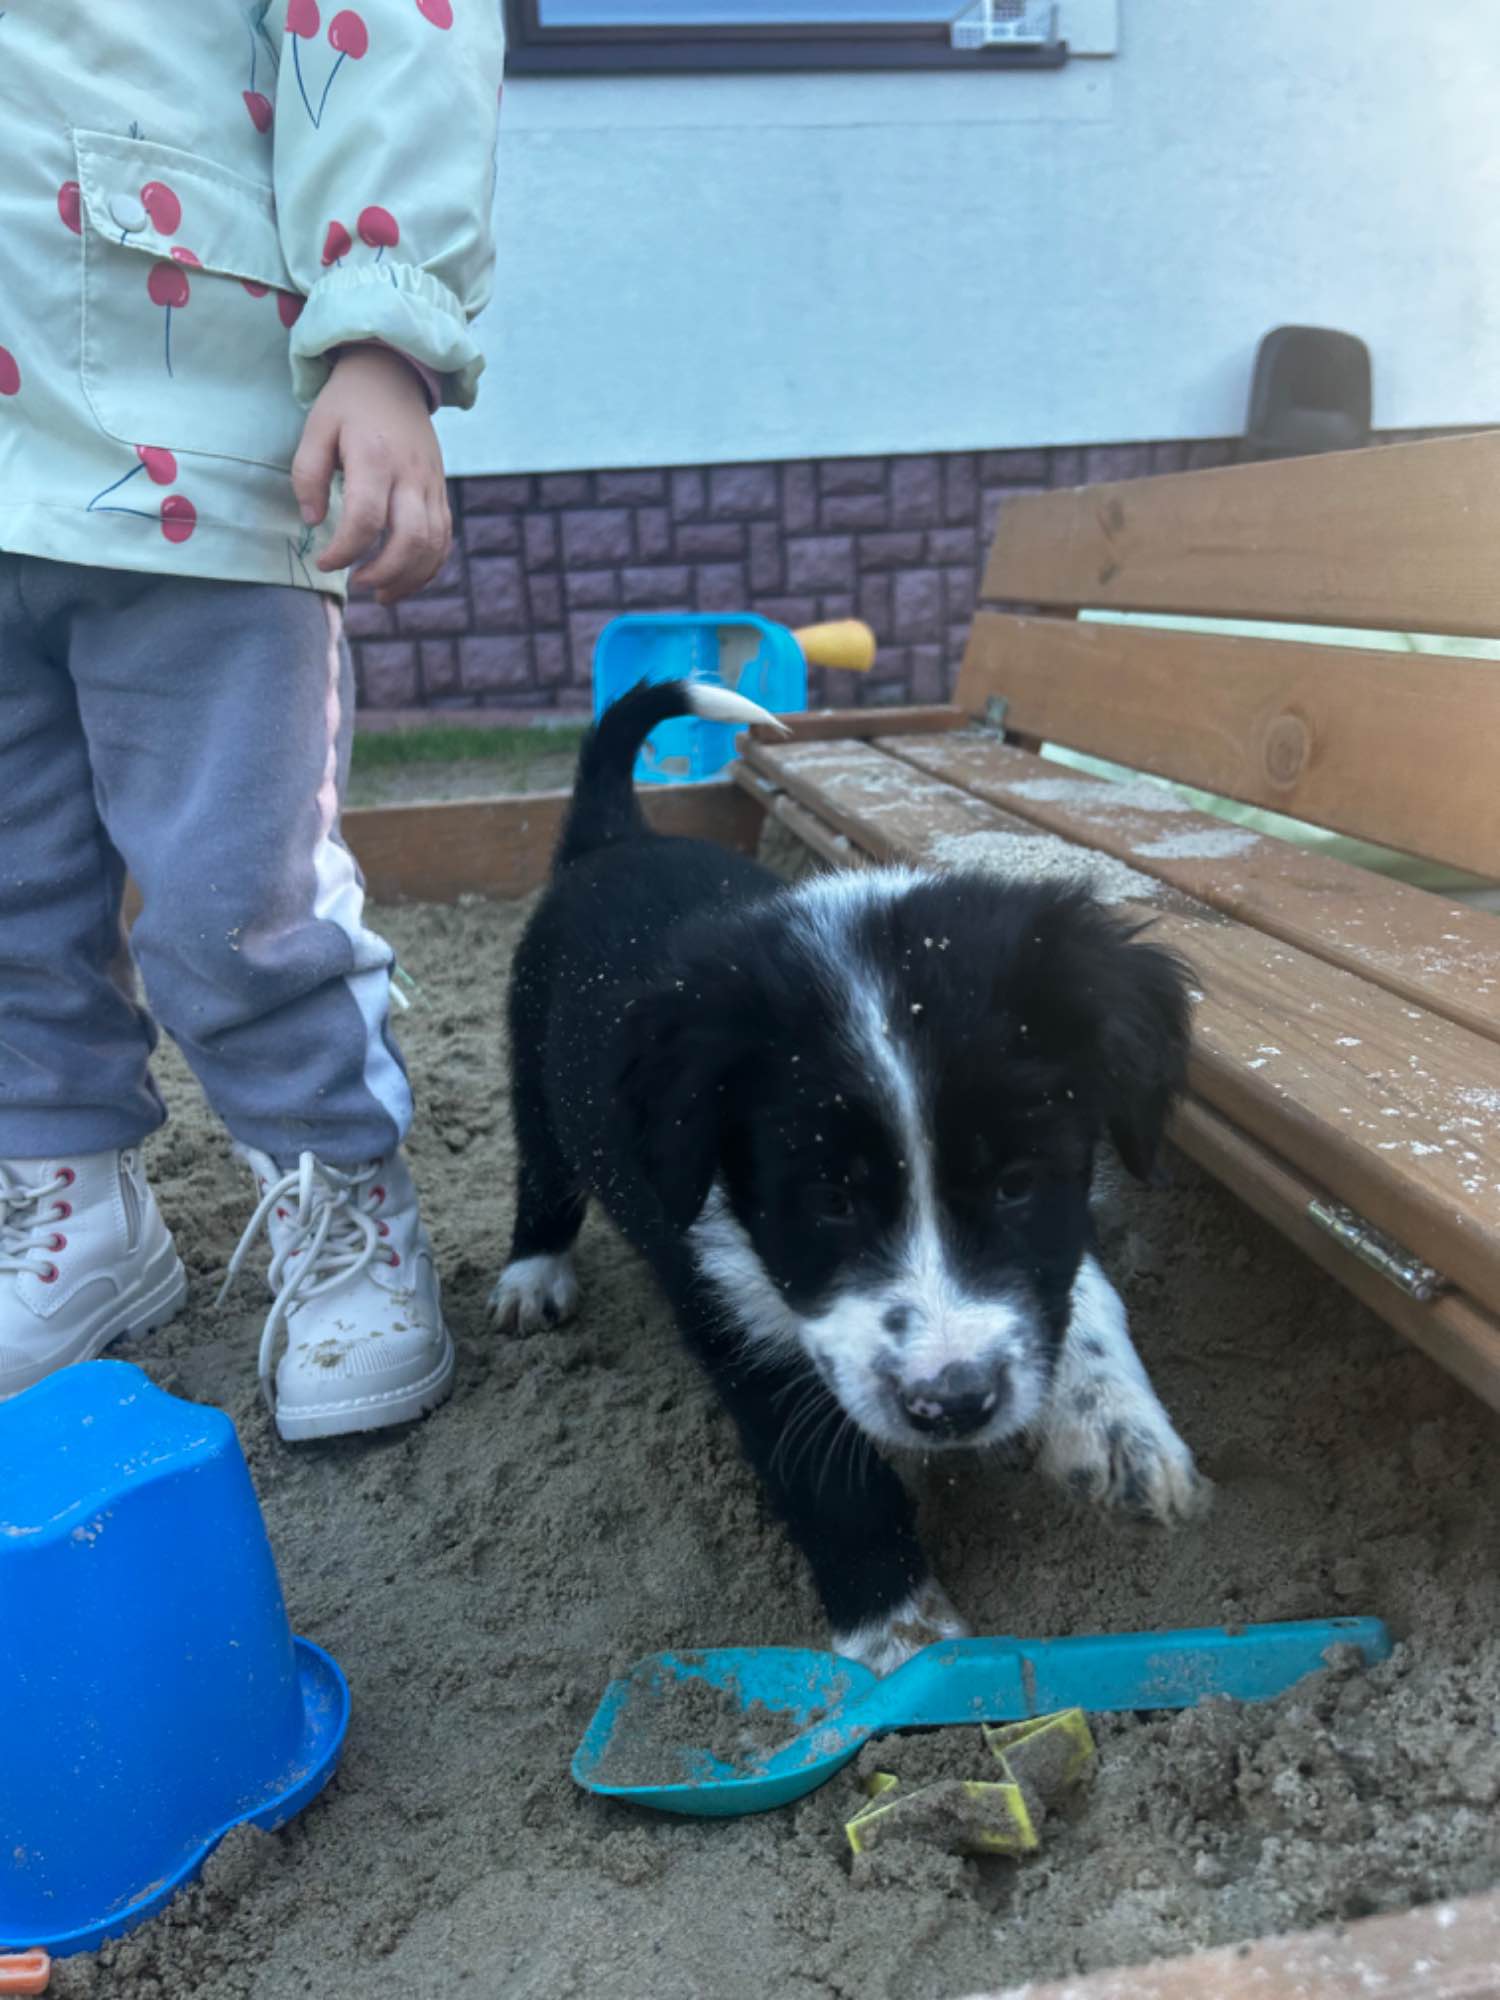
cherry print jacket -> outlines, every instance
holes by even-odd
[[[493,262],[490,219],[502,47],[499,0],[14,0],[11,0],[0,0],[0,550],[115,567],[339,589],[312,566],[333,527],[303,528],[288,477],[306,411],[341,346],[379,340],[406,354],[439,383],[443,402],[470,405],[483,362],[469,326],[489,295]]]

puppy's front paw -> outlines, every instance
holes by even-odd
[[[1171,1525],[1201,1515],[1211,1503],[1212,1485],[1197,1472],[1193,1456],[1152,1391],[1131,1384],[1093,1381],[1061,1390],[1046,1424],[1040,1462],[1045,1472],[1077,1497]]]
[[[938,1583],[931,1579],[909,1598],[882,1616],[852,1630],[833,1634],[833,1648],[838,1654],[861,1663],[880,1675],[888,1674],[926,1646],[939,1640],[968,1636],[970,1630]]]
[[[578,1307],[579,1289],[570,1255],[538,1255],[511,1262],[498,1277],[489,1299],[491,1322],[499,1331],[527,1334],[542,1327],[557,1325],[569,1318]]]

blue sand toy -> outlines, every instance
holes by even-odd
[[[99,1360],[58,1372],[0,1406],[0,1854],[0,1950],[42,1947],[58,1956],[95,1948],[156,1914],[234,1826],[277,1827],[315,1797],[335,1769],[349,1715],[348,1689],[338,1665],[316,1645],[292,1637],[264,1524],[231,1421],[220,1411],[172,1398],[126,1363]]]
[[[820,1786],[851,1760],[868,1738],[900,1729],[1027,1720],[1072,1708],[1096,1712],[1186,1709],[1211,1696],[1258,1702],[1278,1696],[1321,1665],[1330,1646],[1354,1646],[1368,1666],[1388,1657],[1392,1643],[1381,1620],[1341,1619],[1032,1641],[996,1637],[946,1641],[928,1646],[885,1679],[839,1655],[785,1648],[730,1648],[650,1656],[609,1686],[575,1756],[571,1772],[580,1787],[665,1811],[704,1816],[735,1816],[787,1804]],[[786,1715],[798,1733],[771,1751],[749,1751],[738,1765],[704,1748],[675,1742],[671,1721],[674,1691],[694,1679],[722,1692],[732,1722],[734,1709]],[[659,1782],[640,1781],[648,1769]]]
[[[656,616],[632,614],[616,618],[602,630],[596,648],[593,677],[595,718],[642,680],[693,679],[727,686],[776,714],[806,710],[808,663],[793,631],[748,613]],[[733,760],[743,725],[682,717],[659,724],[643,748],[634,771],[637,784],[701,781],[715,776]]]

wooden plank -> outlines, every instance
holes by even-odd
[[[1491,433],[1093,486],[1007,500],[982,585],[986,598],[1035,605],[1080,606],[1337,624],[1396,631],[1491,636],[1500,633],[1500,433]]]
[[[1012,617],[981,611],[973,622],[958,692],[958,705],[977,715],[996,694],[1007,699],[1006,727],[1222,795],[1487,876],[1500,876],[1500,811],[1497,807],[1495,746],[1500,743],[1500,662],[1041,618]]]
[[[857,709],[825,708],[782,716],[783,730],[772,730],[763,725],[753,726],[751,734],[758,741],[859,740],[893,733],[908,734],[939,733],[961,727],[967,719],[960,708],[951,704]]]
[[[571,793],[556,791],[483,800],[360,808],[344,813],[341,829],[361,868],[370,896],[377,901],[418,900],[445,904],[467,893],[502,899],[525,895],[545,882]],[[639,795],[649,822],[662,832],[714,840],[743,852],[754,853],[763,811],[742,787],[725,779],[702,784],[642,787]]]
[[[1489,1309],[1500,1311],[1500,1047],[1406,1003],[1367,982],[1235,924],[1218,926],[1168,915],[1154,933],[1188,957],[1207,999],[1197,1008],[1191,1073],[1197,1093],[1235,1123],[1440,1270]]]
[[[741,761],[734,768],[736,779],[761,805],[767,814],[775,819],[821,859],[837,867],[861,867],[869,865],[869,857],[843,834],[835,831]]]
[[[982,731],[929,739],[881,739],[880,750],[1064,838],[1097,848],[1268,934],[1370,979],[1399,996],[1492,1039],[1500,1039],[1500,919],[1330,857],[1247,831],[1193,810],[1161,787],[1120,785],[1038,759]]]
[[[1309,1218],[1309,1204],[1327,1194],[1194,1097],[1180,1106],[1170,1135],[1183,1152],[1239,1197],[1356,1297],[1490,1406],[1500,1410],[1500,1321],[1457,1292],[1447,1292],[1428,1305],[1417,1302],[1367,1265]]]
[[[1500,2000],[1500,1893],[1492,1892],[1290,1937],[1231,1946],[1128,1970],[1079,1975],[972,1996],[968,2000]]]
[[[746,765],[878,861],[896,861],[929,856],[947,838],[995,832],[1036,835],[1038,830],[949,783],[905,766],[872,745],[855,742],[813,742],[805,744],[750,743],[743,748]]]
[[[1153,936],[1183,952],[1198,980],[1190,1080],[1194,1091],[1226,1117],[1441,1271],[1485,1308],[1500,1311],[1500,1047],[1342,970],[1178,897],[1144,877],[1139,900],[1122,907],[1154,919]],[[751,746],[750,759],[798,801],[879,857],[984,867],[988,834],[1014,831],[1018,823],[972,796],[912,769],[910,786],[891,776],[896,761],[867,744]]]

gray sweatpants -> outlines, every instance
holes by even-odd
[[[308,1148],[337,1167],[384,1156],[404,1137],[412,1108],[404,1070],[386,1031],[392,952],[362,924],[363,886],[337,826],[352,731],[352,680],[336,602],[309,590],[111,571],[0,553],[0,1158],[54,1157],[136,1145],[166,1115],[148,1070],[156,1029],[136,998],[131,952],[153,1014],[178,1043],[235,1138],[288,1164]],[[143,895],[128,953],[122,939],[121,900],[127,869]]]

